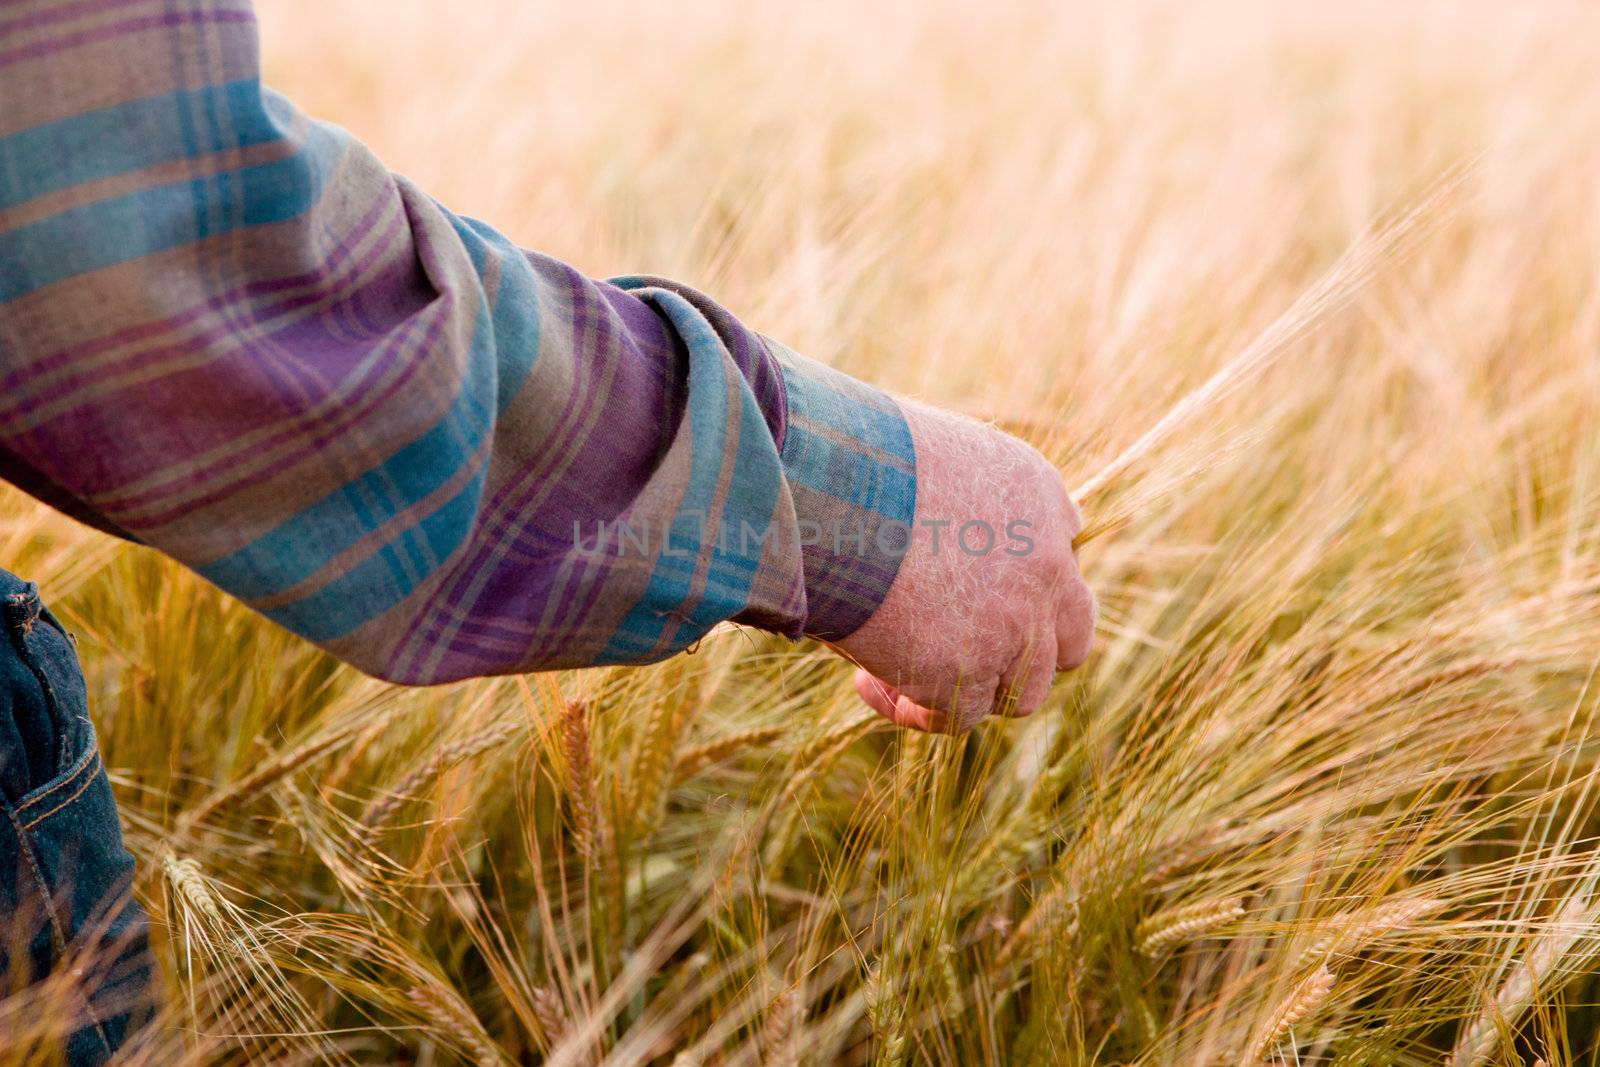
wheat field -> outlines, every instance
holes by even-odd
[[[127,1063],[707,1065],[936,1064],[1564,1064],[1600,1059],[1600,323],[1600,8],[1576,2],[1089,4],[814,0],[810,3],[276,0],[260,5],[268,75],[307,111],[349,128],[440,200],[597,276],[649,270],[700,286],[767,334],[885,387],[989,418],[1040,446],[1088,496],[1083,566],[1103,605],[1096,653],[1031,720],[993,722],[961,738],[898,733],[856,703],[845,666],[818,648],[728,629],[667,664],[404,690],[359,677],[148,551],[111,542],[10,492],[0,522],[0,562],[31,579],[79,639],[95,715],[163,965],[164,1014]],[[0,1065],[47,1064],[71,1015],[69,977],[0,998]],[[1096,476],[1177,406],[1182,424]],[[1333,300],[1317,285],[1358,256]],[[1362,259],[1389,219],[1408,228]]]

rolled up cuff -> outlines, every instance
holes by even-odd
[[[916,458],[911,432],[899,404],[885,392],[801,356],[769,339],[765,339],[780,367],[787,411],[780,458],[793,499],[798,522],[807,605],[804,633],[809,636],[836,641],[854,632],[879,608],[893,584],[910,541],[916,498]]]

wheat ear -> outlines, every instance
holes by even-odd
[[[537,986],[532,990],[531,999],[533,1011],[543,1032],[543,1036],[547,1047],[553,1049],[561,1042],[569,1028],[569,1021],[563,1001],[559,995],[553,988],[546,986]]]
[[[1179,945],[1200,939],[1241,918],[1245,914],[1242,903],[1237,897],[1218,901],[1207,901],[1166,909],[1151,916],[1141,923],[1136,934],[1140,952],[1147,956],[1156,957]]]
[[[579,852],[591,869],[598,869],[601,851],[601,828],[594,784],[591,740],[587,719],[587,705],[581,701],[570,701],[566,707],[562,720],[562,738],[568,773],[568,798]]]
[[[909,1042],[904,1030],[904,1010],[897,1000],[891,982],[885,977],[881,960],[872,966],[863,987],[863,995],[869,1023],[879,1046],[873,1061],[875,1067],[901,1067],[909,1053]]]
[[[1256,1042],[1247,1058],[1247,1063],[1265,1060],[1291,1033],[1294,1027],[1310,1018],[1324,1003],[1333,989],[1335,981],[1333,973],[1323,966],[1300,982],[1295,989],[1272,1013],[1270,1023],[1260,1040]]]
[[[780,993],[769,1008],[761,1042],[765,1067],[800,1067],[803,1050],[800,1040],[800,1027],[804,1017],[804,1010],[797,989],[789,988]]]
[[[369,805],[361,819],[369,838],[381,833],[395,813],[425,785],[449,768],[474,757],[502,743],[522,729],[521,723],[505,723],[441,748],[398,783],[382,797],[375,800]]]
[[[416,986],[408,990],[407,997],[439,1030],[448,1035],[471,1057],[473,1063],[479,1065],[497,1065],[505,1062],[504,1056],[490,1039],[481,1024],[466,1005],[453,995],[446,995],[434,987]]]
[[[1539,990],[1548,987],[1556,968],[1585,941],[1581,955],[1592,956],[1596,949],[1592,931],[1600,912],[1600,904],[1591,904],[1586,893],[1579,893],[1568,900],[1547,930],[1540,935],[1524,958],[1514,966],[1493,999],[1464,1033],[1456,1048],[1454,1063],[1459,1067],[1479,1067],[1490,1062],[1500,1042],[1501,1034],[1530,1008]]]
[[[1069,938],[1076,935],[1078,927],[1078,908],[1075,888],[1065,882],[1052,887],[1037,900],[998,954],[997,963],[1003,965],[1013,960],[1022,948],[1044,937],[1054,938],[1059,932]]]
[[[205,801],[181,815],[176,828],[177,835],[184,835],[207,821],[225,808],[253,797],[277,782],[298,771],[346,742],[368,725],[364,723],[340,728],[320,738],[309,741],[297,748],[281,754],[227,788],[213,793]]]
[[[1331,924],[1334,928],[1304,950],[1289,969],[1290,973],[1298,973],[1313,965],[1323,963],[1333,954],[1354,952],[1367,943],[1406,925],[1443,906],[1444,902],[1432,898],[1394,901],[1363,913],[1358,913],[1333,920]]]
[[[702,770],[747,750],[762,747],[784,736],[789,731],[781,727],[764,727],[747,730],[722,737],[687,749],[677,758],[673,773],[674,784],[679,784],[691,778]]]
[[[807,746],[796,761],[796,771],[785,785],[777,804],[783,815],[776,829],[772,831],[763,854],[765,862],[774,871],[780,870],[801,818],[801,806],[797,801],[807,787],[833,767],[855,742],[883,723],[881,719],[869,714],[846,720],[827,731]]]
[[[170,882],[192,909],[214,923],[222,924],[223,920],[220,909],[209,885],[201,874],[198,862],[191,858],[181,859],[170,853],[164,858],[163,869]]]

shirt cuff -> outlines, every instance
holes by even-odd
[[[780,368],[786,412],[779,456],[796,510],[807,605],[804,634],[834,641],[853,633],[878,609],[890,590],[910,542],[916,502],[916,458],[911,432],[900,406],[889,394],[799,355],[768,338],[763,338]]]

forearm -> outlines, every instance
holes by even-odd
[[[0,348],[0,463],[11,480],[78,515],[166,551],[274,619],[371,672],[406,682],[668,656],[728,617],[784,632],[842,636],[873,612],[894,579],[897,557],[878,527],[911,520],[915,467],[905,422],[887,396],[780,352],[700,295],[641,278],[599,284],[440,207],[340,130],[312,122],[259,86],[254,25],[247,3],[192,3],[145,19],[39,7],[0,66]],[[598,524],[621,522],[645,537],[592,550]]]

